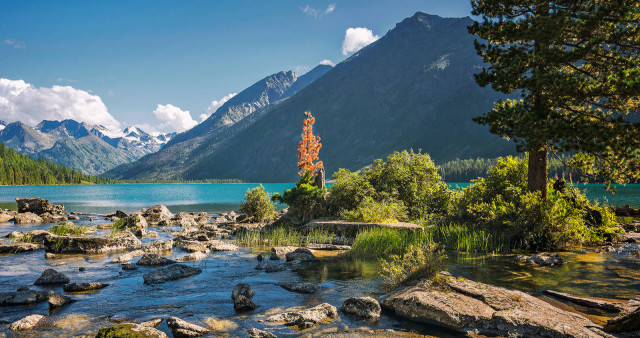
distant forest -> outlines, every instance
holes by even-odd
[[[464,159],[466,160],[456,159],[440,165],[440,174],[446,182],[468,182],[479,177],[485,177],[488,169],[497,163],[497,158],[478,158],[474,159]],[[566,181],[572,180],[574,182],[580,181],[581,177],[576,171],[564,165],[563,161],[568,161],[571,157],[567,155],[561,155],[559,159],[552,156],[549,157],[549,166],[548,171],[549,177],[554,177],[557,175],[560,179],[564,173]]]
[[[58,165],[42,158],[35,160],[26,155],[22,155],[0,143],[0,185],[26,185],[81,184],[100,184],[113,183],[109,178],[88,176],[77,170]]]

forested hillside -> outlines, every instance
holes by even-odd
[[[42,158],[34,160],[28,156],[20,154],[0,143],[0,185],[29,185],[52,184],[74,184],[97,183],[110,183],[109,179],[84,175],[80,171],[57,165]]]

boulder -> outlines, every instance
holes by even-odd
[[[296,326],[301,329],[305,329],[311,327],[324,320],[336,318],[338,315],[336,307],[333,306],[327,303],[323,303],[314,307],[302,310],[282,313],[270,316],[265,319],[266,321],[277,322],[283,322],[287,326]]]
[[[372,320],[376,320],[380,318],[381,311],[381,307],[378,301],[371,297],[353,297],[346,300],[343,304],[340,309],[343,313],[354,316],[359,318]]]
[[[234,303],[234,311],[239,312],[249,311],[255,309],[256,305],[251,300],[254,295],[254,292],[248,284],[241,283],[236,285],[233,290],[231,297]]]
[[[147,327],[151,327],[156,328],[161,324],[164,319],[165,318],[159,317],[161,318],[156,318],[146,321],[140,323],[139,325]]]
[[[197,261],[203,259],[207,257],[207,254],[200,252],[194,252],[178,258],[179,261]]]
[[[305,294],[312,294],[317,292],[319,288],[315,285],[310,283],[280,283],[282,284],[278,284],[283,288],[288,291]]]
[[[49,213],[45,213],[40,216],[42,218],[42,222],[45,223],[55,223],[64,222],[68,221],[68,217],[67,217],[63,215],[53,215]]]
[[[133,214],[133,215],[129,217],[123,219],[130,219],[132,224],[133,224],[133,227],[129,226],[131,227],[128,228],[137,230],[146,229],[149,225],[147,221],[142,215],[138,214]]]
[[[40,245],[29,243],[11,243],[9,244],[0,244],[0,254],[14,254],[33,251],[40,249],[41,247]]]
[[[46,321],[46,317],[42,315],[37,314],[33,314],[25,317],[17,321],[10,324],[9,329],[13,331],[22,331],[29,330],[34,328],[45,321]]]
[[[34,285],[58,284],[64,284],[69,283],[70,280],[69,277],[61,273],[60,273],[53,269],[46,269],[41,275],[34,283]]]
[[[381,305],[399,316],[413,321],[434,324],[469,334],[509,336],[568,337],[572,336],[587,337],[601,337],[606,335],[593,322],[578,314],[562,310],[526,293],[454,277],[442,272],[437,281],[423,281],[413,286],[403,287],[387,295]]]
[[[636,308],[635,311],[619,316],[608,321],[604,327],[605,331],[617,333],[628,333],[640,331],[640,308]]]
[[[25,213],[29,212],[34,214],[41,215],[45,213],[56,214],[62,213],[64,209],[64,205],[55,205],[47,200],[40,198],[15,198],[16,202],[18,206],[18,213]]]
[[[163,266],[173,264],[177,262],[160,255],[156,254],[146,254],[141,257],[141,259],[135,264],[142,266]]]
[[[21,290],[23,291],[0,293],[0,306],[6,306],[21,305],[37,303],[42,302],[48,299],[48,295],[47,292],[36,291],[28,290]]]
[[[277,336],[276,335],[266,331],[261,330],[254,328],[250,328],[252,329],[247,330],[247,334],[248,334],[250,338],[277,338]]]
[[[213,252],[232,251],[237,251],[239,247],[233,244],[217,240],[211,240],[213,241],[209,241],[206,245],[209,250]]]
[[[168,338],[168,336],[163,332],[155,328],[133,323],[124,323],[108,327],[102,328],[97,332],[96,338],[109,338],[120,337],[143,338]]]
[[[193,240],[183,238],[179,238],[174,241],[173,247],[180,250],[187,252],[198,252],[209,253],[210,249],[206,245],[201,242]]]
[[[210,333],[210,330],[198,325],[190,323],[179,318],[175,317],[169,317],[166,321],[168,326],[172,331],[174,337],[196,337],[204,335]]]
[[[128,231],[125,231],[113,237],[105,238],[81,237],[61,236],[49,235],[45,237],[44,243],[46,252],[63,253],[72,253],[95,254],[139,249],[142,246],[140,240],[136,238],[134,234]]]
[[[265,271],[267,273],[272,273],[279,272],[287,270],[287,268],[285,265],[281,264],[267,264]]]
[[[76,301],[71,298],[63,295],[54,291],[49,291],[48,293],[48,297],[49,309],[51,310],[62,307],[63,306],[74,302]]]
[[[150,208],[145,210],[141,215],[146,219],[149,224],[156,225],[162,221],[167,221],[171,220],[174,216],[165,205],[155,205]]]
[[[26,212],[24,213],[19,213],[15,215],[14,222],[16,224],[27,224],[42,223],[43,219],[39,216],[36,214],[30,212]]]
[[[120,210],[116,210],[113,215],[108,215],[108,216],[120,218],[124,218],[129,216],[128,214]]]
[[[530,263],[542,266],[558,266],[564,264],[565,262],[558,254],[554,253],[539,253],[541,254],[531,255],[533,256],[519,255],[515,259],[524,263]]]
[[[122,264],[122,270],[129,271],[137,270],[138,268],[139,267],[133,264],[127,263],[126,264]]]
[[[145,252],[141,250],[133,250],[135,251],[128,252],[123,254],[112,260],[111,259],[111,263],[115,263],[120,264],[126,263],[133,259],[133,258],[142,256],[146,253]]]
[[[158,233],[154,231],[152,231],[145,229],[139,229],[135,231],[135,233],[136,237],[147,238],[156,238],[158,237]]]
[[[274,255],[278,257],[283,257],[288,253],[295,251],[299,247],[291,246],[286,246],[284,247],[272,247],[271,249],[272,255]]]
[[[165,222],[165,225],[175,225],[183,227],[197,227],[198,223],[195,216],[185,212],[181,212],[172,217],[170,221]]]
[[[318,258],[314,256],[312,252],[309,249],[305,248],[298,248],[292,252],[290,252],[285,255],[287,263],[288,262],[294,261],[305,262],[313,262],[318,261]]]
[[[14,219],[15,215],[15,212],[3,211],[1,211],[0,214],[0,224],[3,223],[7,223]]]
[[[156,284],[163,283],[169,281],[187,277],[195,275],[201,273],[202,269],[190,267],[182,264],[174,264],[167,267],[156,270],[147,274],[143,275],[144,283],[147,284]]]
[[[172,240],[157,240],[155,241],[150,243],[142,246],[141,250],[142,250],[147,253],[153,253],[168,252],[172,251],[174,245],[174,241]]]
[[[110,284],[108,284],[96,282],[94,283],[68,283],[63,286],[63,290],[66,292],[79,292],[94,291],[99,290],[108,286]]]

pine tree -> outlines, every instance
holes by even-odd
[[[548,152],[580,152],[573,162],[586,172],[607,182],[618,181],[623,183],[640,178],[640,123],[633,123],[629,115],[637,114],[640,109],[640,3],[636,0],[608,0],[588,1],[582,0],[542,1],[472,0],[473,14],[482,16],[482,20],[469,27],[469,31],[482,39],[476,42],[476,50],[490,66],[475,76],[481,86],[491,85],[496,91],[519,95],[520,99],[499,100],[492,110],[475,119],[477,123],[488,125],[491,132],[515,141],[519,151],[528,151],[528,189],[546,194]]]
[[[304,114],[308,116],[303,123],[302,141],[298,144],[298,152],[297,156],[299,160],[297,164],[298,166],[300,176],[303,176],[307,170],[313,175],[315,174],[317,170],[323,167],[323,162],[319,160],[318,154],[322,145],[320,142],[321,138],[318,136],[314,136],[313,131],[313,126],[315,122],[315,118],[308,111]]]

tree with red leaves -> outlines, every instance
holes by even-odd
[[[308,170],[311,175],[315,174],[317,170],[323,167],[323,162],[319,160],[318,154],[322,144],[320,143],[321,137],[313,135],[313,124],[315,123],[315,119],[308,110],[305,114],[307,117],[303,123],[302,141],[298,144],[298,154],[297,156],[299,160],[297,164],[300,171],[298,175],[303,176],[307,170]]]

